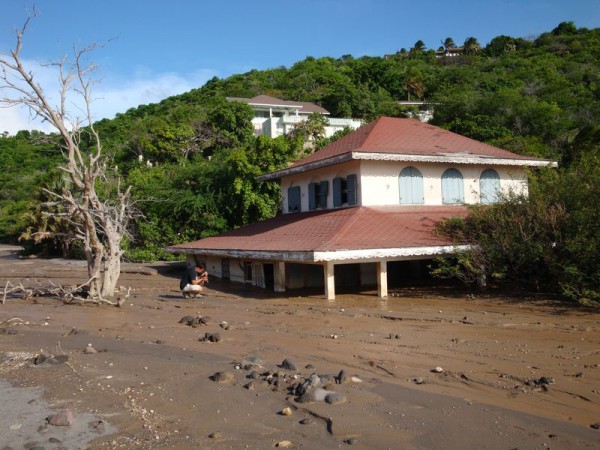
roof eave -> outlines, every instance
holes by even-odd
[[[422,259],[424,257],[429,257],[449,255],[459,251],[469,250],[470,245],[439,245],[437,246],[394,248],[354,249],[326,251],[267,251],[259,250],[209,249],[177,247],[167,247],[166,252],[243,259],[250,259],[268,261],[279,261],[303,263],[322,263],[340,261],[348,262],[355,261],[367,262],[374,261],[379,261],[383,259],[392,260]]]
[[[399,154],[379,152],[370,152],[352,151],[333,157],[261,175],[256,179],[259,181],[269,181],[279,179],[283,177],[313,170],[353,160],[367,160],[390,161],[461,164],[490,165],[507,166],[536,167],[558,167],[557,162],[549,160],[504,158],[481,156],[476,155],[470,156],[422,155]]]

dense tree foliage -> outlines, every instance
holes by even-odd
[[[258,174],[282,168],[303,154],[304,139],[313,139],[319,148],[331,140],[322,138],[317,120],[290,137],[274,139],[255,136],[250,122],[252,111],[246,104],[228,102],[225,97],[252,97],[263,93],[284,99],[315,102],[330,111],[332,117],[350,117],[371,120],[380,116],[405,117],[412,111],[398,101],[424,99],[435,107],[433,123],[458,133],[521,154],[557,159],[561,167],[550,174],[540,172],[531,174],[531,200],[507,199],[506,205],[478,210],[470,223],[458,225],[466,239],[499,239],[491,225],[505,222],[504,230],[509,233],[510,224],[529,220],[537,248],[512,248],[518,255],[484,255],[487,275],[517,279],[516,267],[524,277],[576,297],[592,298],[591,291],[599,292],[598,262],[593,253],[600,254],[598,230],[598,203],[592,201],[598,187],[598,127],[600,115],[600,29],[577,28],[572,22],[566,22],[532,40],[500,35],[485,45],[472,36],[463,42],[464,55],[438,58],[420,39],[412,48],[384,57],[307,58],[292,65],[209,80],[204,86],[155,104],[143,105],[96,124],[117,171],[134,186],[134,194],[146,218],[136,221],[134,239],[128,243],[128,258],[149,260],[162,256],[165,245],[212,235],[275,215],[281,206],[277,186],[255,181]],[[41,141],[39,133],[20,132],[17,136],[0,136],[0,167],[5,175],[0,181],[0,239],[16,239],[35,223],[35,189],[52,179],[57,147]],[[560,220],[552,234],[547,228],[551,222],[560,211]],[[452,37],[441,41],[446,49],[455,46]],[[525,242],[507,234],[506,242]],[[519,266],[522,257],[529,263]]]

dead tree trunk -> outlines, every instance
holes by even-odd
[[[41,117],[55,128],[60,135],[65,162],[58,167],[67,174],[72,183],[72,188],[60,192],[46,191],[65,205],[65,217],[74,229],[77,237],[83,242],[88,269],[90,298],[113,297],[120,272],[120,266],[122,254],[121,243],[127,232],[127,227],[133,211],[129,188],[121,190],[118,180],[109,180],[100,138],[94,126],[90,109],[92,80],[90,76],[96,65],[86,63],[85,58],[97,45],[93,45],[81,50],[74,50],[72,60],[63,59],[49,65],[57,69],[60,84],[59,97],[59,106],[53,107],[43,89],[34,78],[34,74],[24,68],[21,56],[21,50],[27,26],[31,18],[28,18],[22,28],[16,32],[17,44],[8,57],[0,56],[0,88],[15,95],[0,98],[0,103],[10,106],[27,106],[36,117]],[[70,103],[70,97],[75,92],[84,104],[85,113],[83,118],[69,116],[66,105]],[[113,188],[100,191],[111,191],[112,195],[99,196],[97,188],[101,184]],[[89,149],[81,146],[84,133],[92,144]]]

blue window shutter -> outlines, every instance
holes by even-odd
[[[442,176],[442,202],[445,204],[451,204],[464,203],[464,186],[462,174],[456,169],[447,169]]]
[[[347,176],[347,201],[348,205],[357,205],[357,176],[353,174]]]
[[[288,212],[299,212],[301,209],[301,197],[300,186],[297,186],[288,188]]]
[[[495,170],[491,169],[487,169],[481,174],[480,181],[480,203],[494,203],[499,201],[500,183],[500,178],[498,174]]]
[[[320,182],[319,203],[319,207],[326,208],[327,206],[328,188],[328,184],[329,184],[327,180]]]
[[[339,178],[334,178],[332,183],[333,187],[333,205],[334,207],[338,207],[342,205],[342,179],[338,177]]]
[[[308,187],[309,193],[309,210],[313,210],[316,209],[316,203],[317,205],[316,198],[316,183],[309,183]]]
[[[420,171],[413,166],[409,166],[402,170],[399,176],[399,182],[400,204],[423,204],[424,200],[423,177]]]

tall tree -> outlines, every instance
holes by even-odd
[[[74,50],[72,60],[63,59],[51,65],[57,69],[60,89],[58,93],[59,103],[55,107],[33,73],[26,69],[21,54],[24,38],[31,16],[20,29],[16,30],[16,46],[6,57],[0,57],[1,83],[0,88],[8,94],[0,99],[0,103],[10,106],[26,106],[36,116],[46,121],[57,130],[64,156],[64,162],[58,167],[68,175],[72,188],[46,192],[64,205],[65,219],[69,219],[75,230],[77,239],[81,240],[87,261],[89,294],[90,298],[96,301],[105,301],[114,295],[119,274],[122,252],[121,243],[127,232],[127,227],[132,211],[129,188],[122,189],[118,179],[113,177],[114,171],[110,170],[104,157],[100,137],[93,124],[91,109],[91,98],[92,75],[96,65],[87,62],[88,55],[97,45],[92,45],[80,50]],[[83,118],[71,116],[67,108],[73,91],[80,96],[85,108]]]
[[[463,45],[463,51],[465,55],[474,55],[478,53],[481,49],[481,47],[478,41],[475,37],[468,37],[465,41]]]

